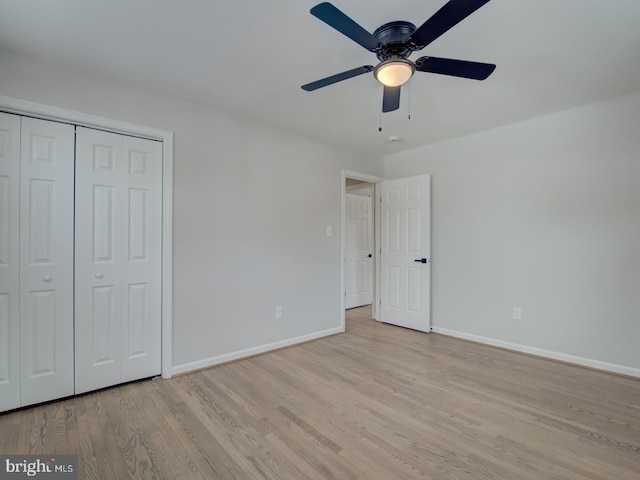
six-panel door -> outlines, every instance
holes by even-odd
[[[161,142],[136,138],[78,127],[76,171],[76,315],[75,343],[76,359],[76,394],[107,386],[160,374],[161,296],[161,186],[162,164]]]
[[[372,257],[373,253],[372,202],[370,197],[347,193],[346,197],[345,242],[345,309],[371,304],[372,300],[373,280]]]
[[[20,338],[21,406],[28,405],[74,394],[73,335],[73,259],[74,199],[73,186],[74,164],[74,129],[72,125],[24,117],[21,119],[20,178]]]
[[[418,176],[382,182],[381,225],[381,254],[380,258],[381,290],[380,321],[426,332],[430,332],[430,175]]]

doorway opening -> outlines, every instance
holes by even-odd
[[[372,183],[353,180],[347,177],[346,181],[345,204],[345,223],[344,227],[345,245],[345,309],[350,309],[372,304],[373,298],[375,263],[373,259],[374,255],[373,206],[374,187]]]
[[[343,171],[342,186],[342,293],[343,329],[345,325],[345,310],[349,305],[347,301],[349,282],[347,264],[350,258],[347,254],[353,243],[352,239],[347,239],[350,230],[348,226],[347,199],[354,190],[371,189],[374,200],[371,205],[373,238],[370,242],[373,248],[365,250],[374,282],[371,300],[371,316],[374,320],[426,332],[430,332],[431,282],[430,233],[431,229],[430,208],[431,176],[427,174],[385,181],[380,178]],[[359,230],[351,229],[357,235]]]
[[[342,195],[342,278],[343,312],[348,311],[352,313],[357,309],[361,312],[366,312],[369,318],[375,319],[376,315],[377,283],[377,255],[376,186],[383,179],[353,172],[343,172]]]

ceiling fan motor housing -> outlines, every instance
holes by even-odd
[[[395,21],[383,25],[376,29],[372,36],[377,38],[382,45],[375,53],[380,61],[386,60],[392,57],[406,58],[415,50],[406,42],[416,29],[415,25],[406,21]]]

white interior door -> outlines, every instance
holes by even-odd
[[[381,232],[380,285],[381,299],[379,321],[426,332],[430,332],[430,175],[420,175],[381,183]]]
[[[19,175],[20,153],[20,116],[0,113],[0,411],[16,408],[20,406],[19,301],[20,292],[19,273],[19,192],[20,180]]]
[[[161,293],[162,147],[160,142],[136,138],[78,127],[76,172],[76,394],[136,379],[158,375],[161,371]]]
[[[372,268],[373,264],[372,258],[373,252],[372,205],[371,197],[347,193],[346,197],[345,244],[345,289],[345,308],[352,308],[371,304],[372,300],[373,280]]]
[[[74,166],[74,127],[70,125],[24,117],[21,120],[20,205],[20,311],[21,393],[23,406],[70,395],[74,393],[73,338],[73,263],[74,193],[73,188]]]

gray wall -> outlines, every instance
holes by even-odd
[[[436,328],[638,369],[640,365],[640,215],[640,93],[388,157],[384,163],[388,179],[431,172],[433,201],[432,250],[432,318]],[[383,176],[381,162],[289,132],[174,98],[113,83],[0,51],[0,94],[175,132],[174,161],[174,365],[186,369],[216,358],[340,327],[340,221],[341,169]],[[523,308],[523,321],[511,319],[512,306]],[[274,320],[274,307],[284,306],[284,320]],[[325,237],[325,226],[334,225],[334,237]]]
[[[608,363],[638,369],[640,363],[640,93],[499,128],[385,158],[386,178],[397,178],[425,173],[432,173],[432,320],[434,327],[469,336],[546,351],[595,361],[595,366]],[[511,320],[513,306],[522,307],[522,321]]]
[[[378,176],[382,174],[382,159],[372,159],[283,130],[237,117],[200,105],[78,74],[65,69],[0,51],[0,95],[7,96],[174,132],[174,259],[173,364],[180,370],[203,366],[213,360],[341,327],[341,216],[342,168]],[[283,306],[284,319],[274,320],[275,306]],[[326,237],[326,225],[334,226],[334,236]]]

